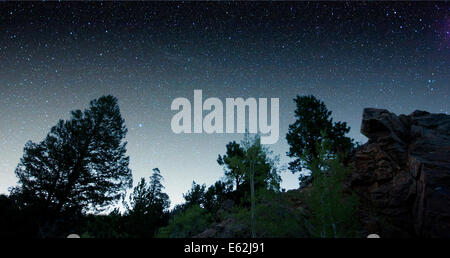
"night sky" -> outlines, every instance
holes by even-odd
[[[335,120],[346,121],[352,127],[350,136],[362,143],[367,139],[359,133],[363,107],[386,108],[393,112],[408,114],[418,109],[436,113],[449,113],[450,3],[441,2],[433,3],[386,2],[372,3],[245,2],[185,3],[170,2],[122,3],[34,3],[0,2],[0,192],[4,193],[18,181],[13,173],[28,139],[39,143],[59,119],[68,119],[70,110],[86,108],[90,100],[109,94],[116,96],[128,129],[128,153],[135,182],[141,177],[149,177],[154,166],[160,168],[172,203],[180,203],[192,182],[212,184],[224,174],[216,160],[218,154],[224,154],[226,142],[243,139],[241,134],[174,134],[169,124],[175,112],[170,110],[170,104],[177,97],[193,98],[193,89],[203,89],[203,98],[251,97],[280,98],[280,138],[277,144],[271,145],[272,150],[281,157],[281,166],[288,162],[285,136],[295,108],[292,100],[295,95],[312,94],[324,101],[333,114]],[[298,186],[297,176],[287,171],[282,173],[282,187],[292,189]]]

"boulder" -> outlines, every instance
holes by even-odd
[[[362,210],[360,215],[363,225],[367,231],[374,231],[381,236],[402,237],[450,237],[450,116],[443,114],[433,114],[423,111],[415,111],[409,115],[402,115],[398,116],[384,109],[365,108],[363,114],[361,132],[370,139],[367,143],[357,148],[351,156],[351,164],[353,171],[347,185],[359,194]]]

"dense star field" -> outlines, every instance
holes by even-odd
[[[1,2],[0,10],[0,192],[4,193],[17,182],[14,172],[27,140],[40,142],[58,120],[68,118],[70,110],[86,108],[91,100],[110,93],[118,98],[122,114],[128,128],[128,153],[134,179],[151,176],[151,169],[158,166],[165,180],[164,184],[173,204],[179,203],[192,182],[211,184],[223,175],[222,168],[216,163],[217,156],[224,153],[226,142],[243,139],[241,134],[173,134],[169,123],[175,112],[170,110],[171,101],[180,96],[193,100],[193,89],[203,89],[203,98],[216,97],[223,100],[228,97],[280,98],[280,139],[270,148],[280,156],[282,165],[289,161],[285,154],[288,149],[285,136],[295,108],[292,98],[296,95],[313,94],[325,102],[336,121],[346,121],[352,128],[349,135],[362,143],[367,139],[359,133],[363,107],[386,108],[393,112],[408,114],[418,109],[436,113],[449,113],[450,4],[445,2],[388,2],[368,3],[346,2],[320,3],[300,2],[247,2],[181,3],[175,2],[107,3],[33,3]],[[298,186],[297,176],[287,171],[282,173],[282,187],[290,189]]]

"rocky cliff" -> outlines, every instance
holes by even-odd
[[[433,114],[423,111],[416,111],[409,115],[396,115],[384,109],[365,108],[363,112],[361,132],[368,137],[368,142],[356,148],[350,156],[346,163],[351,169],[351,173],[344,183],[344,192],[357,194],[359,201],[359,210],[357,215],[354,219],[358,221],[359,236],[364,237],[375,233],[384,238],[411,237],[450,237],[450,116],[443,114]],[[305,201],[312,187],[310,180],[302,183],[300,188],[280,194],[280,199],[286,200],[291,216],[297,216],[305,222],[300,231],[305,233],[300,237],[310,237],[308,222],[311,213]],[[243,227],[234,220],[229,218],[220,220],[202,233],[197,237],[241,237],[250,235],[240,235],[243,230],[235,230]],[[220,210],[230,211],[232,206],[224,202],[226,208]],[[237,236],[229,232],[238,232]]]
[[[367,143],[357,148],[352,155],[350,164],[354,170],[347,184],[349,190],[356,191],[360,198],[361,206],[360,220],[366,233],[377,233],[389,237],[450,237],[450,116],[443,114],[433,114],[423,111],[416,111],[409,115],[396,115],[384,109],[365,108],[363,112],[363,116],[361,132],[369,139]]]

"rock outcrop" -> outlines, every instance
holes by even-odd
[[[359,237],[366,237],[371,234],[376,234],[384,238],[413,237],[450,237],[450,116],[443,114],[433,114],[423,111],[416,111],[409,115],[396,115],[386,110],[380,109],[366,108],[363,112],[361,132],[368,137],[368,142],[355,149],[346,162],[353,171],[344,183],[344,193],[356,193],[359,198],[359,211],[356,218],[359,222]],[[305,200],[309,195],[312,186],[310,178],[302,183],[299,189],[281,193],[279,198],[286,201],[284,210],[279,212],[287,212],[293,216],[300,216],[304,223],[301,229],[305,237],[310,237],[310,226],[308,222],[310,211]],[[233,218],[225,216],[235,204],[227,199],[223,204],[216,216],[217,222],[196,237],[249,237],[248,229]]]
[[[423,111],[416,111],[409,115],[396,115],[386,110],[380,109],[366,108],[363,112],[363,118],[361,132],[369,138],[368,142],[357,148],[351,157],[351,164],[353,171],[348,183],[349,189],[357,192],[360,198],[361,208],[361,220],[366,233],[377,233],[382,236],[391,237],[450,237],[450,116],[443,114],[433,114]]]

